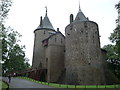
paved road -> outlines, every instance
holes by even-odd
[[[46,85],[42,85],[38,83],[32,82],[28,80],[21,79],[15,78],[12,77],[11,80],[10,84],[9,82],[10,88],[52,88],[54,87],[50,87]],[[7,83],[8,82],[8,78],[7,77],[3,77],[3,81],[4,79]]]

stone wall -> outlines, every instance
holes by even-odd
[[[57,34],[53,36],[49,39],[48,46],[46,49],[46,59],[48,63],[46,63],[48,72],[47,75],[48,73],[48,77],[47,81],[50,82],[57,82],[64,68],[64,53],[65,45],[64,47],[65,43],[65,42],[64,38],[65,40],[64,36],[61,35],[61,34]]]
[[[77,21],[79,22],[74,22],[68,25],[65,30],[66,39],[65,44],[65,51],[66,49],[65,55],[65,59],[66,77],[66,83],[69,84],[85,84],[89,85],[94,84],[105,84],[104,75],[100,75],[103,74],[103,70],[101,69],[102,67],[100,43],[99,34],[98,26],[95,22],[89,21]]]

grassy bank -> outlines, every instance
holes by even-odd
[[[5,82],[1,81],[0,82],[0,86],[3,86],[1,87],[0,88],[0,90],[3,88],[5,89],[9,87],[8,86]]]
[[[24,77],[17,77],[17,78],[29,80],[33,82],[39,83],[45,85],[52,86],[50,87],[63,88],[120,88],[120,85],[66,85],[62,84],[50,83],[38,81],[30,78]]]

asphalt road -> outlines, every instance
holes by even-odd
[[[5,81],[9,83],[10,87],[11,88],[52,88],[54,87],[50,87],[46,85],[44,85],[37,83],[27,80],[15,78],[12,77],[11,80],[10,84],[8,81],[8,78],[6,77],[1,78]]]

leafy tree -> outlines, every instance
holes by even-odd
[[[11,0],[1,0],[0,3],[0,23],[2,24],[4,22],[5,18],[7,18],[8,13],[10,9],[11,4],[12,4]]]
[[[17,70],[22,70],[26,69],[30,67],[29,63],[27,62],[28,60],[29,59],[25,58],[25,51],[24,53],[25,46],[19,45],[20,40],[18,38],[22,37],[21,36],[17,31],[15,31],[10,27],[5,27],[5,23],[4,25],[5,20],[7,17],[8,13],[10,9],[11,4],[12,4],[11,0],[4,0],[0,1],[1,8],[0,9],[1,10],[0,13],[0,30],[1,28],[0,40],[2,44],[3,45],[0,45],[2,49],[2,60],[0,61],[2,64],[2,73],[4,74],[8,72],[19,71]]]
[[[2,35],[3,35],[2,38],[3,36],[2,45],[2,52],[3,50],[2,55],[2,61],[4,62],[2,66],[3,71],[4,72],[2,73],[15,71],[27,69],[28,67],[28,62],[26,62],[27,59],[25,57],[25,52],[22,50],[26,47],[25,46],[21,46],[17,43],[21,41],[16,39],[22,36],[16,31],[15,31],[9,27],[10,28],[5,29]]]
[[[115,8],[118,9],[120,8],[120,2],[119,0],[118,4],[115,5]]]
[[[118,23],[117,27],[113,30],[113,34],[112,32],[111,35],[109,38],[110,40],[114,45],[109,44],[104,46],[103,48],[107,51],[107,57],[108,65],[111,71],[120,79],[120,26],[118,22],[115,22]],[[116,9],[119,10],[120,8],[120,1],[119,3],[115,5]],[[118,19],[116,20],[118,21]]]
[[[116,76],[117,77],[120,79],[120,63],[119,56],[117,54],[116,50],[115,45],[107,44],[109,45],[105,45],[103,48],[107,51],[107,63],[109,68]]]
[[[110,34],[112,35],[108,38],[114,43],[115,43],[115,47],[116,53],[118,56],[120,61],[120,25],[118,25],[114,31],[112,31],[114,32]]]

